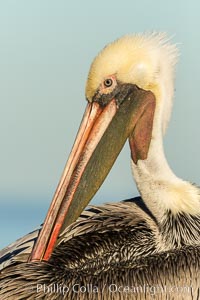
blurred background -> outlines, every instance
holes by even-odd
[[[172,117],[165,140],[166,155],[172,168],[177,175],[190,181],[200,185],[200,163],[199,152],[200,148],[199,129],[200,98],[198,90],[200,83],[199,71],[200,67],[200,19],[199,14],[200,6],[199,1],[159,0],[150,1],[146,0],[134,1],[130,0],[118,1],[96,1],[88,0],[82,1],[46,0],[40,1],[14,0],[0,1],[0,249],[38,226],[44,218],[70,151],[86,105],[85,96],[85,84],[90,64],[96,54],[109,42],[125,34],[149,31],[166,31],[172,38],[173,42],[177,43],[180,50],[180,57],[177,65],[175,99]],[[130,157],[128,145],[126,145],[102,187],[91,202],[95,204],[113,201],[117,201],[138,195],[130,170]]]

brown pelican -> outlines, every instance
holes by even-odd
[[[0,252],[2,270],[0,276],[0,299],[153,299],[199,299],[200,243],[199,227],[200,223],[200,191],[198,187],[177,177],[170,168],[165,157],[163,147],[163,138],[169,119],[172,105],[174,68],[177,55],[176,47],[168,42],[163,34],[125,36],[105,47],[94,60],[90,69],[86,87],[86,96],[88,103],[75,143],[42,229],[29,234]],[[129,139],[133,174],[142,199],[138,197],[117,203],[112,203],[83,210],[102,183],[127,139]]]

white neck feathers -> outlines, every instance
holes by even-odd
[[[163,132],[162,121],[163,113],[161,103],[165,103],[167,95],[163,88],[161,95],[162,99],[157,99],[158,104],[155,112],[152,136],[150,147],[147,159],[138,161],[137,166],[132,160],[132,168],[135,180],[139,191],[144,201],[149,208],[158,220],[162,220],[162,218],[167,211],[171,211],[175,215],[179,213],[184,213],[194,215],[200,214],[200,190],[194,185],[179,178],[173,173],[166,160],[163,147]]]

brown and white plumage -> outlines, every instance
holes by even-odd
[[[175,46],[171,45],[162,34],[126,36],[107,46],[95,59],[91,67],[86,87],[86,96],[89,102],[101,100],[104,106],[113,94],[117,97],[125,94],[127,101],[134,101],[132,94],[132,84],[145,91],[151,91],[155,97],[156,103],[150,144],[148,149],[147,158],[131,143],[133,173],[137,186],[142,198],[135,198],[122,202],[107,204],[84,211],[78,220],[70,226],[62,228],[57,245],[49,261],[33,262],[26,263],[32,248],[30,237],[27,237],[28,243],[23,240],[18,242],[19,246],[14,245],[1,253],[3,269],[0,276],[0,295],[2,300],[7,299],[152,299],[152,295],[157,299],[200,299],[199,285],[200,257],[200,192],[199,188],[177,177],[168,166],[163,149],[163,137],[169,118],[172,106],[174,67],[176,61],[177,51]],[[55,290],[51,293],[50,286],[55,289],[54,284],[69,287],[69,291],[63,294]],[[84,286],[91,285],[85,293],[73,291],[74,285],[78,288],[77,284]],[[108,88],[102,85],[106,78],[112,79],[115,84]],[[113,293],[110,287],[114,289],[115,285],[121,289]],[[16,255],[10,259],[9,255],[13,250]],[[49,287],[49,292],[44,291],[44,286]],[[26,248],[20,253],[20,246]],[[34,240],[39,232],[34,232]],[[119,100],[118,106],[123,105]],[[139,287],[139,293],[136,288]]]
[[[49,262],[25,263],[29,255],[18,257],[12,266],[3,270],[1,275],[3,279],[0,283],[2,290],[0,294],[2,299],[50,299],[152,299],[152,293],[157,294],[155,299],[169,299],[169,290],[176,286],[180,291],[173,291],[173,299],[198,299],[198,291],[194,289],[199,285],[198,275],[200,247],[182,246],[179,250],[159,251],[157,247],[159,233],[157,223],[132,200],[129,201],[97,207],[85,214],[89,215],[81,219],[63,234],[63,242],[55,250]],[[89,282],[88,292],[82,293],[73,293],[72,286],[78,288],[77,283],[87,287]],[[61,286],[71,287],[70,291],[60,295],[56,290],[55,283]],[[117,287],[129,287],[131,292],[110,292]],[[55,289],[54,293],[44,292],[40,285],[47,288],[51,286]],[[98,289],[98,293],[91,292],[91,287]],[[101,298],[98,297],[105,285],[104,292]],[[191,273],[194,277],[191,288]],[[137,204],[141,199],[136,199]],[[135,291],[137,287],[139,292]]]

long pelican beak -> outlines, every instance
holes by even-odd
[[[136,164],[138,159],[146,159],[151,138],[153,120],[153,116],[155,108],[155,99],[153,94],[149,91],[145,91],[130,83],[127,87],[128,91],[123,101],[118,101],[117,95],[104,106],[97,102],[88,103],[75,142],[61,178],[39,236],[31,255],[29,261],[45,260],[49,259],[57,241],[59,233],[78,218],[83,210],[100,187],[114,163],[126,140],[130,137],[130,142],[132,158]]]

